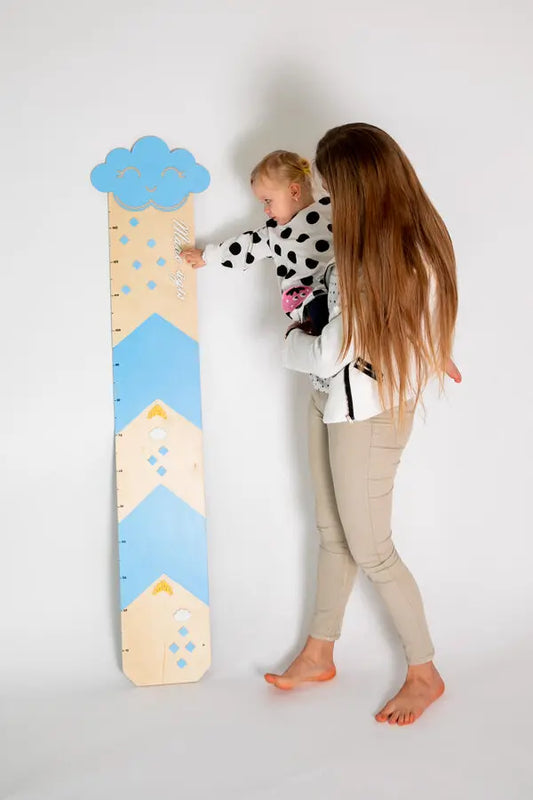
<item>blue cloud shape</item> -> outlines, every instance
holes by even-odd
[[[196,162],[192,154],[184,149],[170,150],[163,140],[154,136],[147,136],[139,139],[130,150],[123,148],[113,149],[108,155],[104,163],[98,165],[91,171],[91,182],[97,190],[107,193],[112,193],[116,201],[124,208],[134,210],[142,210],[151,205],[161,210],[175,210],[185,203],[190,193],[197,193],[203,191],[208,187],[210,180],[208,171]]]

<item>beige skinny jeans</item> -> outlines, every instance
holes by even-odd
[[[309,454],[315,493],[317,527],[320,539],[316,604],[309,635],[316,638],[332,641],[339,638],[346,604],[359,566],[373,583],[384,601],[403,646],[408,664],[413,665],[433,660],[434,650],[427,624],[420,592],[413,577],[398,555],[391,538],[391,519],[394,478],[402,453],[411,433],[414,414],[410,409],[401,430],[394,426],[391,410],[363,421],[328,424],[323,423],[323,412],[327,394],[313,390],[310,404],[309,423]]]

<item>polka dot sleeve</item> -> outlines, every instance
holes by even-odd
[[[268,226],[252,231],[248,231],[234,238],[229,239],[218,245],[208,245],[205,249],[203,255],[204,261],[208,264],[217,263],[227,268],[238,268],[246,270],[257,261],[271,257],[272,253],[269,245]]]

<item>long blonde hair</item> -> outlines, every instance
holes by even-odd
[[[303,189],[312,190],[312,174],[310,162],[293,151],[277,150],[265,156],[254,168],[251,173],[250,180],[252,185],[259,177],[266,177],[285,180],[288,184],[297,183],[301,185]]]
[[[411,164],[397,143],[384,131],[369,124],[353,123],[330,129],[318,143],[315,164],[331,196],[333,234],[344,330],[342,356],[354,345],[356,354],[370,361],[377,379],[380,400],[383,408],[399,405],[399,417],[403,417],[409,395],[417,402],[429,378],[436,373],[442,385],[446,365],[451,353],[458,304],[455,259],[451,239],[444,223],[424,191]]]

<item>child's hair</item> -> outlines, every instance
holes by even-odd
[[[409,395],[414,394],[417,403],[428,379],[436,372],[442,384],[446,363],[451,353],[458,304],[455,259],[451,239],[444,223],[424,191],[411,164],[396,142],[381,129],[364,123],[353,123],[330,129],[318,143],[315,166],[325,182],[331,198],[335,256],[338,272],[344,331],[342,354],[346,353],[353,342],[357,354],[369,360],[377,377],[379,393],[383,407],[390,407],[399,402],[401,419]],[[415,369],[415,377],[410,381],[411,364]]]
[[[304,188],[312,190],[312,175],[310,162],[306,159],[294,152],[282,150],[276,150],[265,156],[253,169],[251,173],[250,180],[252,185],[257,178],[264,177],[286,180],[289,184],[294,183],[298,183]]]

